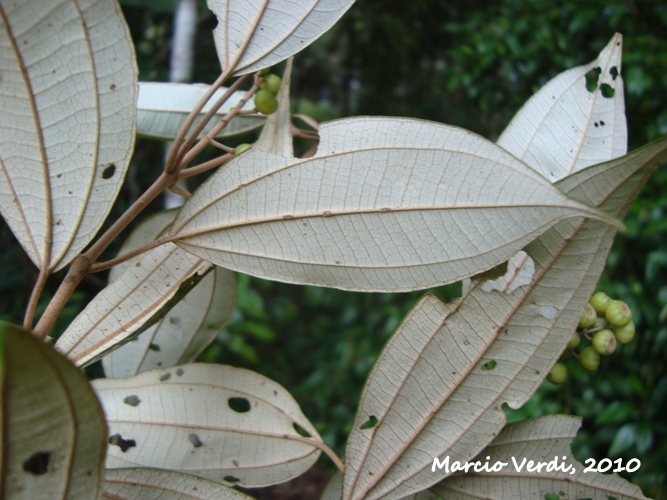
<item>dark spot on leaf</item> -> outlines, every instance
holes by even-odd
[[[124,398],[124,403],[131,406],[135,407],[139,405],[141,401],[140,398],[136,395],[131,395]]]
[[[597,128],[599,126],[598,122],[594,122],[594,126]]]
[[[609,72],[612,77],[612,78],[614,81],[617,77],[619,73],[617,67],[615,66],[613,66],[610,70]]]
[[[162,362],[158,362],[157,365],[157,366],[161,367],[159,366],[162,366]]]
[[[170,379],[171,378],[171,374],[172,373],[168,372],[159,377],[159,381],[166,381]]]
[[[372,428],[376,426],[378,422],[378,419],[373,415],[371,415],[368,420],[361,425],[360,425],[359,429],[363,430]]]
[[[181,321],[179,317],[170,317],[169,321],[171,324],[176,325],[180,324]]]
[[[124,440],[120,434],[115,434],[109,437],[109,442],[110,444],[118,446],[123,453],[127,452],[131,448],[136,446],[136,441],[133,439]]]
[[[199,448],[199,447],[203,446],[203,444],[196,433],[190,433],[188,437],[189,440],[195,448]]]
[[[236,483],[240,482],[240,479],[230,475],[223,477],[223,480],[232,483]]]
[[[251,407],[250,403],[247,398],[237,397],[233,397],[228,399],[228,404],[231,409],[236,412],[240,413],[244,413],[250,411]]]
[[[483,370],[487,371],[492,370],[497,366],[497,362],[495,360],[492,360],[488,361],[482,365],[482,370]]]
[[[600,122],[599,122],[601,126],[604,126],[605,124],[605,122],[601,120]]]
[[[293,427],[298,434],[303,437],[308,438],[312,437],[312,435],[301,426],[297,423],[293,423]]]
[[[160,350],[160,346],[156,344],[152,343],[149,344],[149,349],[153,351],[159,352]]]
[[[42,475],[47,473],[50,460],[51,452],[46,452],[40,451],[35,453],[29,458],[23,462],[23,470],[31,473],[35,475]]]
[[[109,179],[113,177],[115,173],[116,167],[113,163],[109,165],[103,170],[102,177],[104,180]]]
[[[585,75],[585,85],[587,90],[592,93],[597,89],[597,85],[600,73],[602,68],[596,67],[587,72]]]
[[[603,83],[600,88],[602,96],[605,98],[613,98],[615,93],[615,89],[608,84],[607,83]]]
[[[115,91],[117,87],[116,86],[116,85],[112,83],[110,86],[110,90],[113,91]]]
[[[177,369],[176,372],[177,376],[179,376],[179,377],[183,375],[184,374],[184,370],[181,368]]]
[[[278,394],[277,390],[273,390],[274,396],[277,396]]]

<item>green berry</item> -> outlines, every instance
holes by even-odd
[[[621,327],[626,325],[632,321],[632,313],[629,307],[625,302],[618,300],[612,300],[609,304],[606,310],[605,315],[607,322],[613,327]]]
[[[630,342],[634,338],[635,332],[635,325],[633,321],[621,327],[616,327],[612,329],[616,338],[621,344],[626,344]]]
[[[598,367],[600,363],[600,355],[592,346],[588,346],[583,349],[580,353],[579,358],[580,363],[582,367],[589,371],[595,371]]]
[[[604,316],[604,315],[609,304],[612,300],[610,297],[603,292],[597,292],[590,298],[590,303],[593,307],[599,316]]]
[[[552,368],[547,377],[547,380],[556,385],[559,385],[563,383],[567,377],[567,369],[565,365],[561,363],[556,363]]]
[[[234,155],[238,155],[247,150],[252,148],[252,145],[247,143],[243,143],[241,144],[240,144],[235,148]]]
[[[579,345],[580,341],[580,336],[575,332],[574,332],[571,337],[567,345],[567,348],[572,350],[573,349],[574,349]]]
[[[613,332],[607,329],[604,329],[597,332],[594,336],[592,340],[592,345],[595,350],[601,355],[608,355],[613,353],[616,347],[617,340]]]
[[[275,96],[278,92],[280,88],[282,81],[280,77],[274,74],[269,74],[264,77],[264,81],[260,84],[260,88],[264,90],[268,90],[270,92]]]
[[[267,90],[259,89],[255,95],[254,99],[254,103],[257,110],[261,113],[265,115],[269,115],[275,112],[278,107],[278,103],[275,97],[272,93]]]
[[[580,317],[579,323],[579,327],[583,329],[587,329],[592,328],[595,324],[597,317],[597,313],[591,304],[586,304],[582,313]]]
[[[260,72],[260,76],[264,76],[270,73],[271,69],[271,67],[269,67],[262,69]]]

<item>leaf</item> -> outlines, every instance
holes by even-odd
[[[488,292],[495,290],[507,293],[511,293],[521,286],[530,284],[535,272],[535,265],[533,260],[525,252],[520,251],[509,260],[507,272],[502,276],[493,280],[487,280],[481,285],[483,290]]]
[[[166,314],[141,334],[107,355],[102,360],[106,376],[112,378],[126,378],[142,372],[158,368],[166,368],[193,361],[207,345],[213,341],[218,332],[230,318],[235,306],[236,285],[234,273],[226,269],[216,267],[213,271],[207,274]],[[120,252],[122,254],[141,247],[159,237],[172,223],[177,211],[170,210],[158,213],[146,219],[128,236]],[[108,280],[113,281],[127,268],[138,262],[138,257],[112,268]]]
[[[213,33],[219,59],[224,73],[230,71],[235,75],[247,74],[277,64],[305,48],[327,31],[348,10],[355,0],[305,0],[297,2],[290,0],[207,0],[207,5],[217,17],[218,24]]]
[[[342,497],[342,485],[343,476],[340,471],[336,471],[329,480],[326,485],[324,490],[320,496],[320,500],[340,500]],[[427,490],[414,494],[412,494],[402,498],[401,500],[436,500],[438,499],[437,495]]]
[[[294,157],[292,133],[290,129],[291,125],[290,96],[289,91],[291,80],[291,75],[293,58],[289,58],[283,76],[281,86],[277,96],[278,104],[278,108],[276,112],[269,116],[258,139],[253,146],[257,149],[286,157]]]
[[[468,461],[486,446],[507,422],[501,404],[517,408],[527,401],[563,351],[578,322],[581,310],[592,294],[602,270],[615,233],[614,229],[598,221],[580,218],[562,221],[524,249],[535,262],[534,281],[511,292],[483,291],[478,281],[461,299],[445,305],[428,295],[413,310],[385,347],[368,379],[347,447],[344,498],[397,498],[427,488],[445,476],[443,471],[431,472],[433,458]],[[590,167],[568,177],[558,184],[564,192],[622,217],[654,170],[667,159],[667,136],[622,158]],[[373,415],[379,423],[370,429],[359,429]]]
[[[2,426],[0,436],[0,498],[98,498],[103,474],[103,463],[106,450],[107,429],[102,409],[85,376],[68,361],[27,331],[5,322],[0,322],[0,422]]]
[[[627,128],[624,110],[624,94],[621,71],[622,36],[617,32],[595,61],[589,64],[568,70],[551,80],[522,107],[498,140],[499,145],[527,163],[552,181],[558,180],[585,167],[624,155],[627,151]]]
[[[251,371],[221,365],[191,364],[175,369],[147,372],[130,379],[99,379],[92,382],[106,411],[111,436],[119,443],[110,447],[107,458],[107,468],[116,468],[142,466],[177,470],[229,484],[251,487],[275,484],[300,475],[318,459],[323,442],[290,395],[279,384]],[[312,437],[303,437],[296,428],[304,429]]]
[[[508,425],[489,446],[472,461],[479,462],[480,472],[467,474],[457,473],[434,486],[431,491],[448,499],[467,499],[544,498],[551,492],[559,498],[587,498],[646,499],[639,488],[616,474],[602,474],[598,472],[584,472],[585,467],[577,462],[571,454],[570,445],[582,423],[579,418],[562,415],[543,417]],[[536,464],[543,461],[546,465],[540,471],[528,472],[527,463],[532,460]],[[497,462],[505,463],[499,471],[487,472],[480,468],[486,463],[490,469]]]
[[[105,476],[103,497],[118,500],[142,500],[148,498],[187,499],[197,499],[206,500],[210,499],[233,500],[251,499],[252,498],[230,487],[201,478],[177,472],[145,468],[127,468],[125,469],[113,469],[107,470]]]
[[[4,47],[0,61],[0,107],[3,111],[0,132],[0,210],[25,251],[40,269],[49,272],[63,268],[91,241],[107,216],[122,184],[132,151],[135,132],[136,63],[129,33],[119,6],[113,0],[38,0],[29,2],[15,2],[3,8],[3,16],[0,21],[0,46]]]
[[[169,140],[173,139],[189,114],[202,97],[209,89],[209,85],[199,84],[140,82],[139,87],[139,92],[137,104],[137,135],[151,138]],[[242,134],[260,127],[264,122],[266,117],[259,115],[236,116],[216,137],[221,138]],[[243,97],[244,92],[235,92],[231,98],[225,102],[215,116],[219,120]],[[227,89],[223,88],[217,90],[195,120],[195,126],[210,108],[211,104],[221,97]],[[201,133],[200,137],[206,134],[214,125],[217,119],[213,118]],[[252,102],[248,102],[242,109],[247,110],[255,109]]]
[[[69,358],[78,366],[83,366],[91,363],[149,327],[161,318],[197,284],[214,267],[205,261],[194,257],[170,242],[144,253],[137,262],[121,273],[119,277],[100,292],[72,322],[56,343],[55,348]]]
[[[426,288],[459,280],[497,266],[560,220],[577,215],[601,217],[601,213],[566,197],[544,178],[488,140],[461,129],[425,121],[383,118],[342,119],[320,127],[322,137],[316,157],[304,159],[282,157],[255,150],[246,152],[213,175],[186,202],[172,227],[171,236],[180,247],[220,266],[268,279],[364,291],[403,291]]]

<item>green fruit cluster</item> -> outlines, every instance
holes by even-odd
[[[599,367],[600,357],[612,354],[615,350],[618,343],[625,344],[633,339],[635,332],[635,328],[630,308],[624,301],[614,300],[602,292],[598,292],[593,295],[581,314],[577,330],[572,335],[565,351],[559,361],[563,361],[573,355],[577,357],[581,365],[588,371],[594,371]],[[555,384],[560,384],[567,378],[567,368],[562,362],[558,362],[552,369],[546,379]],[[591,342],[576,353],[576,350],[583,338]]]

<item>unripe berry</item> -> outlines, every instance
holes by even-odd
[[[580,338],[578,334],[574,332],[571,337],[567,345],[568,350],[569,349],[574,349],[578,346],[580,342]]]
[[[561,363],[556,363],[552,368],[550,372],[547,377],[547,380],[556,385],[560,385],[566,380],[567,376],[567,369],[565,365]]]
[[[596,311],[598,315],[604,316],[604,315],[609,304],[612,300],[610,297],[603,292],[597,292],[590,298],[590,303]]]
[[[579,327],[583,329],[587,329],[592,328],[595,324],[597,317],[597,313],[591,304],[586,304],[582,313],[580,317],[579,323]]]
[[[274,74],[268,74],[264,77],[264,81],[260,84],[260,88],[264,90],[268,90],[270,92],[275,96],[278,92],[280,88],[281,84],[281,78]]]
[[[600,355],[592,346],[588,346],[583,349],[580,353],[579,358],[580,363],[582,367],[589,371],[595,371],[598,367],[600,363]]]
[[[261,113],[266,115],[270,115],[276,111],[278,107],[278,103],[275,97],[272,93],[267,90],[262,89],[257,91],[254,98],[254,103],[257,110]]]
[[[625,344],[630,342],[634,338],[635,332],[635,325],[633,321],[621,327],[616,327],[612,329],[616,338],[621,344]]]
[[[247,143],[242,143],[237,146],[234,151],[233,155],[238,155],[247,150],[252,148],[252,145]]]
[[[597,332],[594,336],[592,340],[592,346],[599,354],[604,355],[608,355],[614,352],[616,345],[616,338],[613,332],[607,329],[604,329]]]
[[[632,313],[629,307],[625,302],[619,300],[615,300],[610,302],[605,313],[605,318],[612,327],[621,327],[626,325],[632,321]]]
[[[271,69],[271,67],[269,67],[262,69],[260,72],[260,76],[264,76],[270,73]]]

